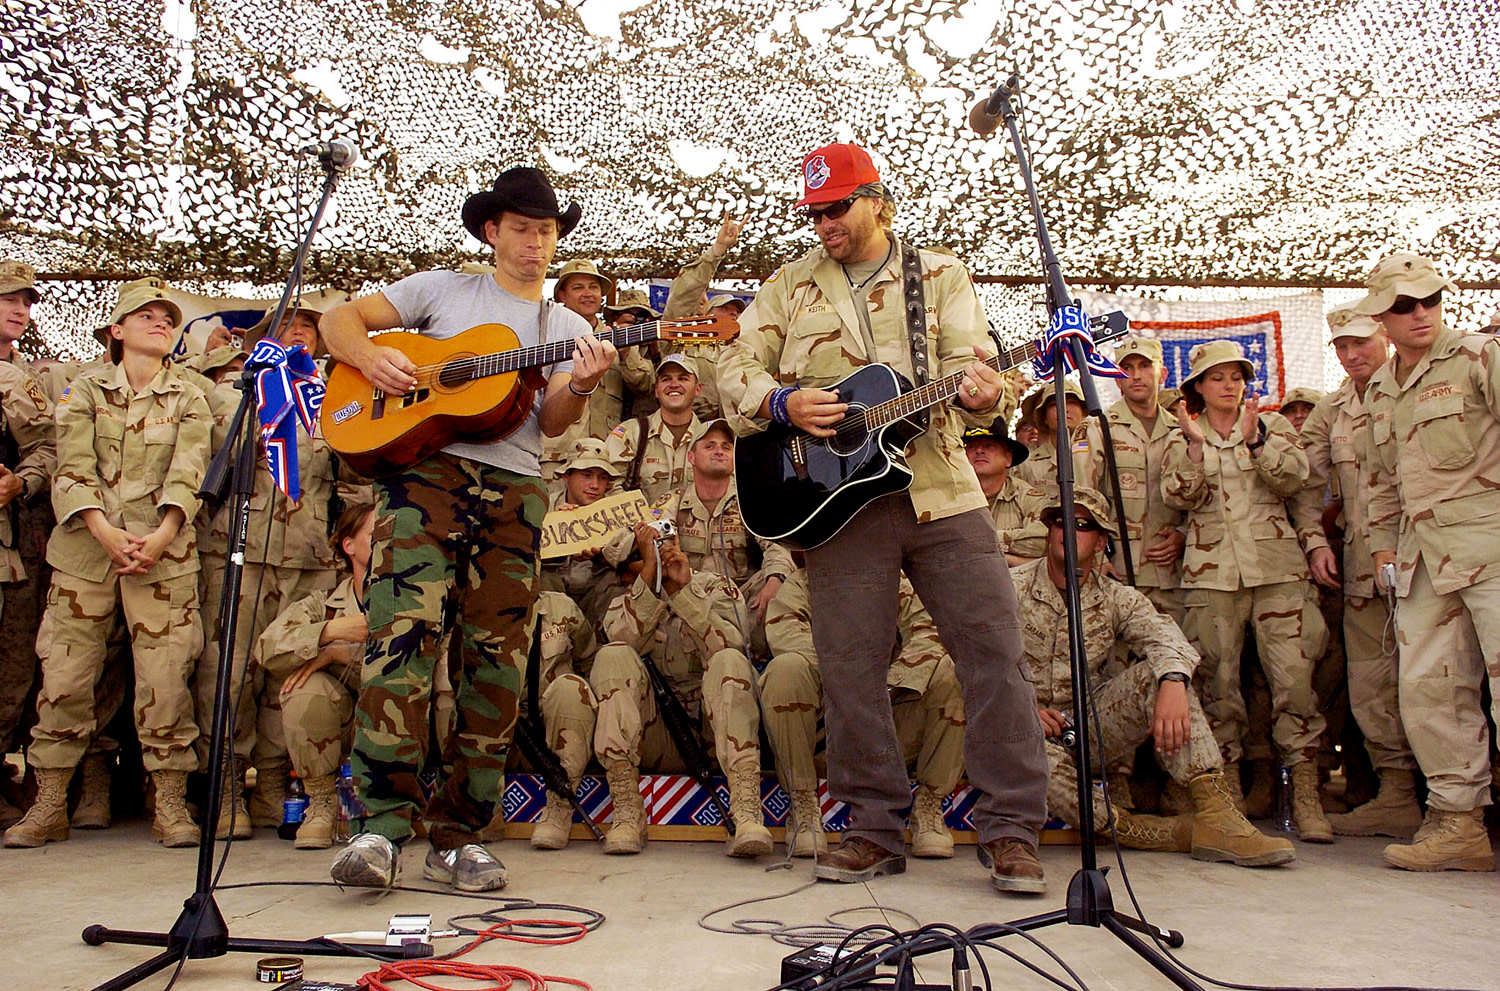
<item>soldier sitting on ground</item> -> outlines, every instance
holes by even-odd
[[[1191,852],[1195,859],[1249,866],[1271,866],[1296,859],[1290,841],[1264,836],[1242,817],[1225,782],[1219,749],[1189,680],[1199,660],[1182,632],[1138,591],[1097,573],[1107,539],[1118,535],[1106,500],[1094,489],[1075,490],[1075,525],[1083,631],[1099,745],[1095,755],[1103,769],[1130,759],[1137,747],[1151,738],[1162,767],[1193,796],[1194,814],[1167,819],[1133,814],[1119,804],[1126,796],[1117,794],[1110,809],[1095,792],[1095,830],[1107,834],[1113,810],[1115,832],[1123,845],[1138,849]],[[1046,557],[1012,571],[1021,610],[1025,656],[1045,733],[1049,767],[1048,806],[1051,813],[1071,823],[1078,823],[1077,766],[1062,738],[1071,721],[1073,694],[1065,592],[1062,506],[1056,501],[1042,514],[1049,531]],[[1145,658],[1114,678],[1105,678],[1121,641],[1133,656]]]

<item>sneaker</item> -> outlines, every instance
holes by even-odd
[[[504,865],[481,844],[471,843],[454,850],[441,851],[430,849],[424,862],[423,877],[444,884],[453,884],[459,891],[482,892],[502,889],[508,884],[508,872]]]
[[[377,888],[393,888],[400,879],[401,868],[398,847],[386,837],[372,833],[361,833],[352,838],[335,860],[329,872],[333,880],[343,885]]]

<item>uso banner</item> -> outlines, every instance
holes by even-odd
[[[1075,293],[1086,312],[1096,314],[1120,309],[1130,319],[1132,335],[1160,340],[1168,376],[1166,386],[1176,388],[1189,371],[1188,355],[1193,347],[1208,340],[1231,339],[1240,343],[1258,371],[1253,388],[1262,398],[1262,407],[1277,407],[1288,390],[1303,386],[1325,391],[1324,357],[1326,337],[1322,293],[1318,291],[1277,297],[1229,301],[1161,301],[1121,295],[1079,291]]]

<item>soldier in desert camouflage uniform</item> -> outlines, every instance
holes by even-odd
[[[1368,409],[1365,402],[1371,377],[1389,359],[1389,341],[1378,323],[1346,306],[1329,314],[1328,320],[1333,346],[1349,378],[1315,405],[1300,434],[1310,465],[1309,483],[1296,502],[1296,513],[1315,580],[1329,588],[1339,588],[1344,598],[1343,627],[1350,708],[1364,737],[1366,751],[1381,783],[1376,799],[1347,814],[1328,817],[1336,834],[1410,837],[1420,825],[1422,814],[1416,798],[1415,759],[1402,724],[1398,700],[1396,643],[1387,633],[1391,613],[1377,589],[1368,539],[1368,474],[1359,457],[1360,435],[1368,429]],[[1342,561],[1337,560],[1321,524],[1328,511],[1322,506],[1323,487],[1332,486],[1338,528],[1343,532]]]
[[[606,854],[640,853],[646,839],[645,813],[639,786],[639,769],[661,766],[675,748],[660,716],[641,654],[650,654],[691,718],[696,718],[730,784],[730,807],[738,827],[726,843],[726,855],[750,858],[771,852],[772,839],[764,824],[760,801],[759,709],[756,696],[756,675],[744,650],[745,642],[739,618],[745,606],[736,587],[720,573],[693,569],[674,537],[659,543],[645,523],[633,534],[644,565],[629,591],[611,606],[605,621],[606,644],[597,654],[589,681],[599,704],[593,750],[604,768],[614,804],[613,821],[603,846]],[[660,573],[660,591],[654,589]]]
[[[292,769],[303,782],[310,801],[294,842],[297,849],[328,849],[332,844],[337,811],[336,775],[348,749],[367,635],[364,598],[374,520],[374,508],[367,504],[348,507],[337,522],[328,543],[343,557],[348,569],[333,590],[319,589],[289,604],[259,636],[254,659],[266,673],[267,683],[278,686],[279,702],[276,710],[283,723],[274,736],[284,744]]]
[[[1261,835],[1236,809],[1223,775],[1220,751],[1189,680],[1199,660],[1179,629],[1140,593],[1095,571],[1107,537],[1118,536],[1106,499],[1092,488],[1075,489],[1077,559],[1082,578],[1080,589],[1081,623],[1099,742],[1094,772],[1130,760],[1139,745],[1153,739],[1159,763],[1192,795],[1195,814],[1169,819],[1137,815],[1113,805],[1116,832],[1124,846],[1192,853],[1195,859],[1228,862],[1244,866],[1271,866],[1296,859],[1290,842]],[[1074,700],[1064,574],[1063,524],[1060,504],[1055,500],[1043,515],[1049,534],[1046,558],[1015,568],[1014,575],[1022,610],[1026,660],[1036,692],[1039,715],[1048,737],[1049,810],[1069,823],[1078,823],[1078,771],[1073,752],[1060,741],[1071,720]],[[1106,676],[1121,643],[1140,661],[1113,678]],[[1112,818],[1097,791],[1094,811],[1096,830],[1107,833]]]
[[[1003,418],[998,418],[987,427],[971,427],[963,433],[965,454],[976,475],[987,500],[999,543],[1009,565],[1014,566],[1040,556],[1045,548],[1045,530],[1038,520],[1039,510],[1047,504],[1045,491],[1021,480],[1013,469],[1028,460],[1029,452],[1024,445],[1009,437]]]
[[[907,580],[902,579],[896,650],[887,678],[892,703],[891,710],[906,761],[918,784],[908,822],[914,856],[944,858],[953,856],[954,840],[944,821],[943,801],[955,789],[963,771],[962,743],[965,723],[961,688],[952,663],[938,639],[936,627]],[[822,686],[811,631],[811,609],[805,569],[797,569],[780,589],[768,610],[766,631],[773,657],[760,676],[763,719],[777,759],[782,785],[792,799],[792,818],[786,833],[789,856],[810,857],[827,848],[817,795],[818,774],[813,757],[821,742]]]
[[[672,283],[662,314],[664,318],[688,318],[706,314],[726,313],[738,317],[745,307],[737,298],[722,300],[708,296],[711,283],[723,259],[738,243],[744,221],[726,212],[714,242],[695,260],[684,266]],[[702,419],[712,419],[723,415],[717,387],[717,367],[719,348],[711,346],[687,344],[682,348],[682,352],[695,359],[700,373],[701,392],[694,404],[695,413]]]
[[[1427,258],[1402,254],[1383,258],[1367,277],[1368,295],[1355,305],[1356,312],[1376,318],[1395,347],[1395,356],[1373,374],[1364,398],[1370,425],[1359,457],[1369,479],[1369,540],[1379,588],[1388,589],[1378,571],[1383,564],[1396,564],[1396,626],[1399,649],[1399,707],[1412,749],[1429,785],[1427,817],[1411,845],[1392,844],[1383,851],[1387,864],[1410,870],[1494,871],[1494,858],[1483,822],[1483,806],[1491,803],[1490,733],[1480,703],[1482,683],[1488,678],[1494,713],[1500,713],[1500,521],[1500,342],[1488,335],[1461,335],[1444,324],[1441,293],[1457,289]],[[1482,653],[1471,646],[1476,635]]]
[[[1245,394],[1255,370],[1236,341],[1218,340],[1198,345],[1190,353],[1190,373],[1181,385],[1187,402],[1178,410],[1179,432],[1169,439],[1162,484],[1165,503],[1188,512],[1188,534],[1183,567],[1185,631],[1201,655],[1204,708],[1221,746],[1230,790],[1240,803],[1239,768],[1246,717],[1240,685],[1240,661],[1246,626],[1250,626],[1273,691],[1273,736],[1283,763],[1291,769],[1294,787],[1293,816],[1301,840],[1331,843],[1333,835],[1322,811],[1317,778],[1317,742],[1325,726],[1312,685],[1312,672],[1327,633],[1308,582],[1307,564],[1284,501],[1300,492],[1308,475],[1307,460],[1289,423],[1276,413],[1259,413],[1257,396]]]
[[[606,437],[605,455],[612,463],[621,488],[642,490],[649,502],[658,503],[691,483],[693,471],[688,463],[688,449],[701,424],[693,410],[694,399],[700,394],[697,360],[678,352],[664,357],[656,371],[655,392],[658,409],[650,414],[621,423]]]
[[[167,362],[182,315],[158,282],[125,284],[109,323],[113,367],[82,374],[61,396],[56,416],[60,444],[52,497],[59,523],[47,550],[54,573],[44,621],[53,639],[43,660],[43,681],[28,762],[37,767],[38,800],[24,819],[5,833],[6,846],[33,846],[68,838],[67,785],[94,732],[95,685],[105,660],[106,640],[121,609],[129,626],[136,678],[135,716],[145,764],[157,789],[153,837],[169,846],[196,846],[198,832],[183,802],[187,772],[197,764],[192,749],[198,735],[188,683],[192,659],[201,647],[198,607],[196,532],[189,522],[198,509],[197,491],[207,469],[211,417],[203,394]]]
[[[1037,429],[1037,442],[1031,449],[1031,455],[1017,472],[1020,479],[1034,486],[1050,491],[1056,488],[1056,431],[1056,411],[1053,388],[1049,385],[1042,385],[1026,396],[1021,403],[1021,418]],[[1065,382],[1067,422],[1062,429],[1071,433],[1086,417],[1086,407],[1081,388],[1072,378]]]

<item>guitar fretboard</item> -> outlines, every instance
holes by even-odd
[[[947,400],[957,395],[964,373],[960,371],[869,408],[863,414],[866,429],[877,428],[917,413],[930,406]],[[1037,341],[1031,341],[1017,347],[1006,350],[984,361],[986,365],[1000,372],[1005,372],[1035,357],[1037,353]]]
[[[576,351],[576,337],[566,340],[455,360],[445,364],[439,374],[445,382],[458,382],[544,366],[571,359]],[[673,339],[684,339],[686,343],[713,343],[718,337],[711,331],[705,331],[702,342],[692,340],[691,328],[700,325],[707,327],[714,323],[712,317],[698,320],[664,321],[654,320],[619,328],[609,328],[595,333],[597,339],[609,341],[617,347],[628,347],[659,340],[664,326],[673,330]]]

